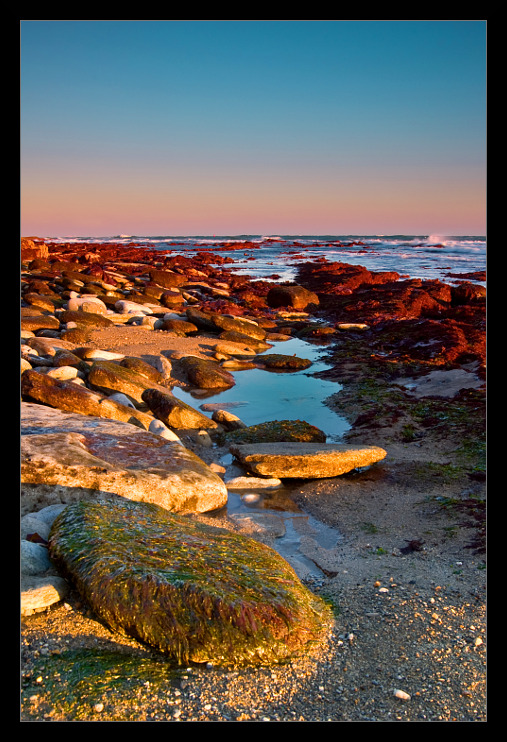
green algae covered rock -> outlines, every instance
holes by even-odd
[[[290,565],[272,549],[259,542],[185,516],[172,514],[153,504],[117,501],[101,504],[80,502],[68,506],[55,520],[49,538],[50,557],[61,573],[74,583],[99,618],[113,630],[152,646],[179,664],[210,662],[217,665],[270,664],[286,660],[325,640],[332,625],[332,614],[329,608],[303,585]]]
[[[258,355],[255,360],[258,364],[269,370],[291,372],[303,370],[311,366],[312,365],[312,361],[294,356],[279,354],[275,354]]]
[[[236,430],[226,433],[226,439],[227,443],[245,444],[250,443],[275,442],[326,442],[326,434],[318,428],[304,421],[297,420],[267,421],[266,422]]]

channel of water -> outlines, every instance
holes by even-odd
[[[314,375],[330,367],[320,359],[324,351],[323,346],[294,338],[274,344],[266,353],[279,353],[309,359],[313,363],[308,369],[296,372],[276,372],[259,369],[234,371],[235,387],[204,397],[174,387],[173,394],[197,409],[210,402],[233,412],[248,426],[275,420],[301,420],[316,426],[326,434],[328,442],[340,442],[349,427],[349,423],[326,406],[325,400],[340,390],[340,385]],[[229,489],[228,514],[235,519],[247,519],[261,529],[266,528],[276,535],[272,545],[292,566],[301,578],[320,578],[323,574],[316,564],[302,552],[302,543],[332,550],[341,539],[341,534],[300,510],[291,498],[290,480],[285,480],[278,489],[252,488],[240,491]],[[231,454],[225,454],[220,462],[226,469],[225,480],[246,474],[235,462]]]

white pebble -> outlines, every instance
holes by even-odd
[[[405,701],[410,700],[411,696],[407,693],[405,691],[398,689],[397,688],[394,692],[394,696],[400,699]]]

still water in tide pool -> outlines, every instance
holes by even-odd
[[[314,345],[295,338],[288,341],[275,343],[265,354],[276,353],[310,359],[313,363],[309,368],[299,372],[276,372],[259,369],[250,369],[232,372],[236,382],[234,387],[205,397],[193,395],[178,388],[173,389],[173,394],[198,410],[202,404],[212,403],[222,405],[238,417],[248,426],[275,420],[300,420],[316,426],[326,434],[328,442],[339,442],[349,427],[348,422],[325,405],[325,400],[340,390],[341,386],[337,383],[316,377],[314,374],[330,367],[319,359],[323,353],[322,346]]]
[[[324,348],[295,338],[288,341],[275,343],[266,353],[279,353],[309,359],[314,363],[309,368],[299,372],[276,372],[259,369],[251,369],[234,372],[235,386],[227,390],[204,397],[195,396],[176,387],[172,393],[196,409],[211,403],[229,410],[249,426],[276,420],[301,420],[316,426],[326,434],[328,442],[341,442],[343,434],[350,428],[348,422],[325,405],[325,400],[341,390],[340,384],[319,378],[313,375],[330,367],[320,359],[324,352]],[[323,573],[317,564],[304,553],[309,547],[323,553],[334,549],[343,536],[336,529],[328,527],[300,509],[291,498],[291,488],[297,484],[285,479],[281,487],[272,490],[252,487],[242,492],[229,490],[227,512],[234,519],[253,521],[262,531],[266,528],[276,535],[272,547],[291,564],[300,578],[321,578]],[[220,462],[227,467],[226,479],[246,473],[235,466],[232,454],[226,454]]]

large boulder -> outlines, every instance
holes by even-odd
[[[59,411],[40,405],[22,403],[21,409],[21,499],[23,512],[37,511],[48,505],[86,500],[109,499],[116,496],[131,500],[155,503],[172,512],[205,512],[223,507],[227,501],[227,490],[222,480],[196,455],[177,442],[125,423]]]
[[[81,503],[67,507],[54,522],[50,537],[50,556],[62,574],[72,581],[100,619],[113,630],[152,646],[179,664],[211,662],[216,665],[266,664],[283,661],[326,639],[333,621],[329,607],[303,585],[290,565],[271,548],[250,538],[186,517],[171,514],[161,508],[140,503],[110,502],[105,504]]]
[[[343,444],[306,443],[294,442],[267,442],[254,444],[231,444],[230,450],[246,468],[254,473],[262,476],[282,478],[331,478],[374,463],[386,457],[386,450],[376,446],[359,446]]]

